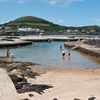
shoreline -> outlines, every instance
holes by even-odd
[[[52,68],[53,69],[46,69],[46,73],[43,74],[39,76],[38,75],[36,79],[29,79],[29,82],[37,84],[47,84],[52,86],[54,87],[47,90],[46,89],[42,95],[36,94],[38,93],[30,92],[35,95],[33,97],[29,97],[29,93],[21,94],[20,93],[20,98],[29,98],[29,100],[45,100],[45,97],[48,100],[53,100],[53,98],[57,98],[59,100],[65,100],[67,98],[69,100],[74,100],[74,98],[77,98],[81,100],[88,100],[89,97],[94,96],[99,100],[100,98],[99,92],[100,90],[99,85],[100,87],[99,81],[100,83],[100,69],[58,69],[60,68],[56,69]]]
[[[99,70],[100,68],[96,67],[91,66],[93,67],[82,67],[78,66],[74,67],[66,67],[60,66],[62,67],[52,66],[53,67],[47,66],[41,67],[41,65],[37,63],[30,62],[26,61],[28,62],[24,61],[14,61],[8,60],[10,59],[5,56],[0,56],[0,62],[4,62],[2,61],[6,62],[11,63],[23,63],[21,64],[25,63],[27,66],[27,63],[33,66],[28,66],[28,68],[32,68],[37,70],[40,69],[46,71],[53,71],[54,69],[54,71],[58,70],[62,71],[71,70],[80,70],[78,71],[83,70],[83,71],[90,70]]]
[[[19,98],[18,100],[26,100],[24,99],[31,100],[45,100],[45,98],[48,100],[52,100],[55,98],[57,98],[59,100],[65,100],[66,98],[69,100],[73,100],[76,98],[80,99],[81,100],[89,100],[87,99],[93,96],[97,98],[97,100],[100,100],[100,94],[99,96],[100,86],[100,68],[60,68],[56,67],[52,68],[47,67],[43,68],[42,66],[42,69],[39,65],[33,64],[29,62],[20,62],[22,61],[16,62],[9,62],[5,61],[5,57],[1,57],[0,58],[1,58],[0,62],[2,62],[4,61],[4,66],[5,64],[7,65],[3,68],[10,68],[8,74],[12,75],[14,74],[19,76],[23,75],[23,69],[25,75],[29,75],[27,76],[22,77],[28,80],[26,81],[32,85],[35,85],[35,91],[30,91],[19,93],[17,94]],[[32,75],[25,74],[27,71],[31,71],[35,73],[35,78],[29,77],[27,77]],[[4,60],[2,59],[4,58]]]

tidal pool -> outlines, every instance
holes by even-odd
[[[23,61],[32,62],[40,64],[41,67],[58,67],[75,68],[100,68],[100,63],[97,58],[87,55],[76,50],[70,50],[70,52],[71,54],[69,59],[68,54],[68,50],[69,49],[65,48],[65,52],[66,54],[65,59],[62,59],[62,55],[60,49],[60,45],[64,46],[64,42],[50,42],[52,43],[44,42],[35,42],[33,43],[31,44],[33,45],[24,46],[20,47],[10,48],[10,51],[13,53],[14,57],[14,61]],[[5,56],[7,51],[7,48],[2,48],[4,49],[0,49],[0,56]]]

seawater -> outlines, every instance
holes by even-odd
[[[64,42],[54,42],[54,41],[50,43],[48,42],[33,42],[32,45],[25,46],[13,48],[10,48],[10,50],[14,55],[14,59],[12,60],[17,61],[24,61],[36,63],[40,64],[41,67],[60,67],[73,68],[77,67],[78,68],[100,68],[100,62],[97,62],[97,58],[95,58],[91,56],[87,56],[87,55],[76,50],[70,50],[71,54],[69,60],[68,54],[68,50],[66,47],[65,50],[66,55],[64,60],[62,57],[62,55],[60,49],[60,45],[64,46]],[[0,56],[5,56],[7,51],[7,48],[3,49],[0,49]]]

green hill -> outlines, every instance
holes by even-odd
[[[59,32],[60,28],[64,27],[59,25],[58,25],[48,21],[41,18],[36,17],[32,16],[23,16],[25,17],[21,17],[15,20],[11,21],[5,24],[8,26],[13,27],[26,27],[37,28],[45,30],[50,33],[51,32],[55,31],[53,32]]]
[[[64,34],[74,34],[72,33],[77,34],[82,34],[80,33],[85,34],[100,34],[100,26],[93,25],[89,26],[75,27],[62,26],[57,24],[54,24],[54,23],[41,18],[36,17],[32,16],[24,16],[9,22],[2,25],[0,26],[7,26],[12,27],[10,28],[16,32],[18,31],[15,31],[19,28],[23,27],[26,28],[38,28],[44,30],[45,30],[46,34],[61,34],[59,33]],[[71,30],[69,33],[68,30]],[[4,34],[4,29],[3,32]],[[27,34],[29,34],[28,32]]]
[[[23,27],[28,26],[30,25],[32,28],[32,25],[36,25],[39,26],[37,25],[42,26],[47,26],[51,23],[50,22],[43,19],[31,16],[23,16],[25,17],[21,17],[15,20],[11,21],[8,23],[6,24],[12,26],[14,26],[12,25],[17,26],[22,25]]]

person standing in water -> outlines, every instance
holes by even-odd
[[[68,56],[70,56],[70,49],[68,49]]]
[[[7,56],[12,62],[13,58],[13,53],[9,51],[9,48],[7,51]]]
[[[7,57],[9,58],[10,53],[8,48],[7,50]]]
[[[70,49],[68,47],[68,63],[70,63]]]
[[[62,45],[60,45],[60,51],[62,51]]]
[[[65,59],[65,54],[66,56],[65,52],[65,51],[66,50],[62,49],[62,57],[64,61]]]
[[[10,56],[10,58],[13,59],[13,53],[11,51]]]

